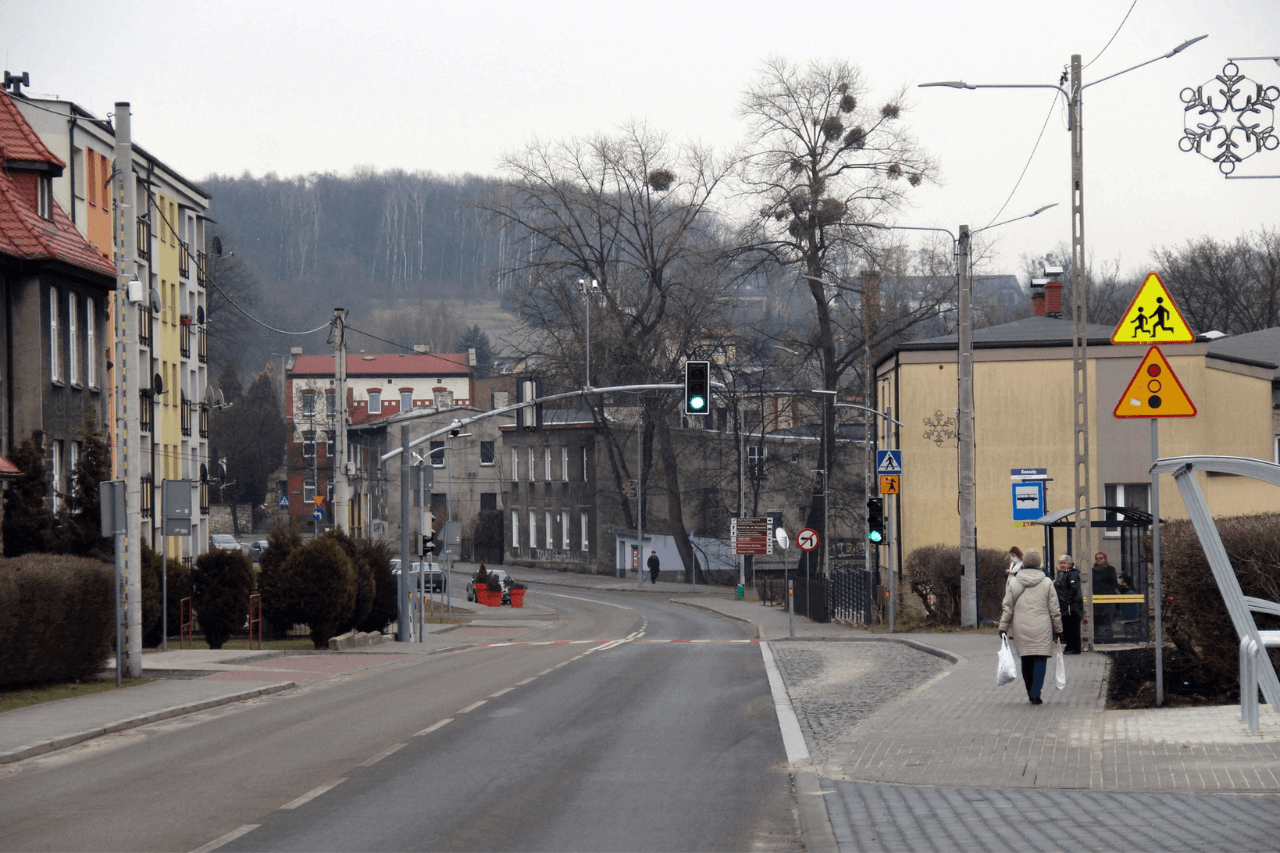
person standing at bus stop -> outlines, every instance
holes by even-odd
[[[1104,552],[1100,551],[1095,554],[1095,562],[1092,569],[1092,595],[1118,595],[1119,589],[1116,569],[1109,563],[1108,555]],[[1111,638],[1112,634],[1115,605],[1110,603],[1095,604],[1093,608],[1095,636],[1099,638]]]
[[[651,551],[651,555],[648,559],[646,564],[649,570],[652,584],[655,585],[659,576],[660,570],[660,560],[655,551]]]

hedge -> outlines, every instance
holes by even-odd
[[[915,549],[907,557],[904,568],[906,584],[909,590],[919,598],[926,612],[925,623],[932,625],[960,625],[959,599],[960,589],[960,551],[959,547],[936,544]],[[1005,588],[1007,553],[990,549],[978,549],[978,612],[979,624],[985,619],[999,621]]]

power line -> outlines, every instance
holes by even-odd
[[[1055,97],[1038,136],[1036,142],[1020,175],[1009,195],[1001,207],[984,228],[990,227],[1001,215],[1013,197],[1025,176],[1042,140],[1049,121],[1057,104]]]
[[[1103,54],[1107,50],[1123,28],[1133,10],[1136,6],[1138,0],[1134,0],[1127,12],[1114,33],[1104,46],[1095,57],[1082,67],[1082,69],[1087,68],[1099,59]]]
[[[348,324],[344,324],[345,329],[404,350],[408,352],[414,352],[413,348],[409,346],[382,338],[378,336],[358,329]]]

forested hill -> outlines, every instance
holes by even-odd
[[[500,297],[493,283],[501,247],[501,235],[488,230],[483,214],[473,206],[489,186],[486,178],[358,169],[349,175],[315,174],[304,177],[211,176],[200,182],[213,197],[210,212],[226,253],[234,253],[234,259],[220,261],[219,283],[227,294],[210,293],[210,320],[223,319],[211,333],[244,371],[260,369],[268,352],[303,344],[309,353],[324,343],[276,338],[226,305],[224,294],[249,307],[256,317],[277,328],[310,329],[325,321],[336,305],[350,309],[352,321],[377,334],[392,334],[384,318],[424,310],[443,301],[492,302]],[[429,341],[404,329],[400,332],[413,338],[402,343],[431,343],[442,349],[454,345],[450,340]]]

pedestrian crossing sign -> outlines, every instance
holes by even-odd
[[[1151,344],[1190,343],[1195,341],[1195,335],[1189,327],[1157,273],[1151,272],[1137,292],[1110,339],[1113,344]]]
[[[877,473],[881,475],[902,474],[902,469],[901,450],[877,450]]]

